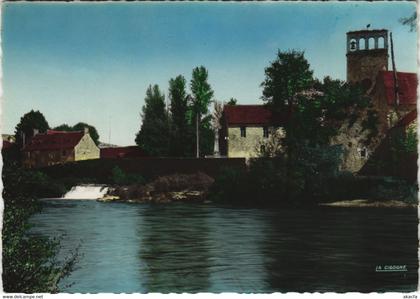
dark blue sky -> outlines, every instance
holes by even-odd
[[[203,64],[209,71],[209,80],[215,92],[216,100],[226,100],[233,96],[241,103],[260,103],[261,90],[260,85],[264,78],[264,69],[275,57],[277,50],[297,49],[303,50],[316,76],[320,78],[329,75],[334,78],[345,79],[346,63],[345,56],[346,46],[345,35],[346,31],[364,29],[369,22],[372,28],[392,30],[394,37],[397,67],[401,71],[416,72],[416,34],[398,22],[399,17],[409,16],[415,9],[415,3],[403,2],[393,2],[273,3],[191,3],[168,2],[156,3],[145,2],[141,3],[69,3],[3,3],[2,30],[4,87],[3,114],[3,132],[12,133],[21,116],[32,109],[40,110],[45,115],[51,126],[66,123],[72,125],[79,121],[87,122],[97,127],[102,141],[125,145],[134,143],[134,137],[140,126],[140,113],[146,89],[149,84],[159,84],[166,94],[169,79],[181,74],[190,80],[192,68]],[[112,127],[110,141],[109,128]]]

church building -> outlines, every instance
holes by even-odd
[[[340,130],[340,134],[334,139],[332,143],[342,145],[344,150],[343,164],[342,169],[354,172],[359,171],[366,163],[370,157],[386,136],[389,130],[395,126],[411,112],[416,111],[417,93],[417,73],[398,72],[394,70],[389,70],[389,46],[388,31],[384,29],[379,30],[368,30],[352,31],[347,33],[347,81],[351,83],[361,83],[371,101],[369,106],[354,124],[344,123]]]

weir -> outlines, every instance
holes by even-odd
[[[109,188],[105,185],[78,185],[80,186],[75,186],[62,197],[64,199],[94,199],[94,200],[103,198],[106,193],[107,193]]]

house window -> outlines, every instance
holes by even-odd
[[[268,127],[263,127],[263,136],[264,138],[268,138],[269,136],[269,132]]]
[[[241,137],[246,137],[246,127],[241,127],[240,129],[241,133]]]

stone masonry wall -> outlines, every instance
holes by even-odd
[[[260,126],[246,126],[246,137],[241,137],[241,131],[240,127],[228,127],[228,157],[240,157],[251,158],[259,156],[260,146],[264,144],[265,141],[268,141],[268,138],[264,138],[264,127]],[[269,134],[272,134],[273,127],[269,127]],[[279,128],[280,131],[283,132],[283,128]]]
[[[75,161],[93,159],[99,159],[100,157],[100,150],[96,145],[92,139],[89,134],[85,134],[75,148]]]

